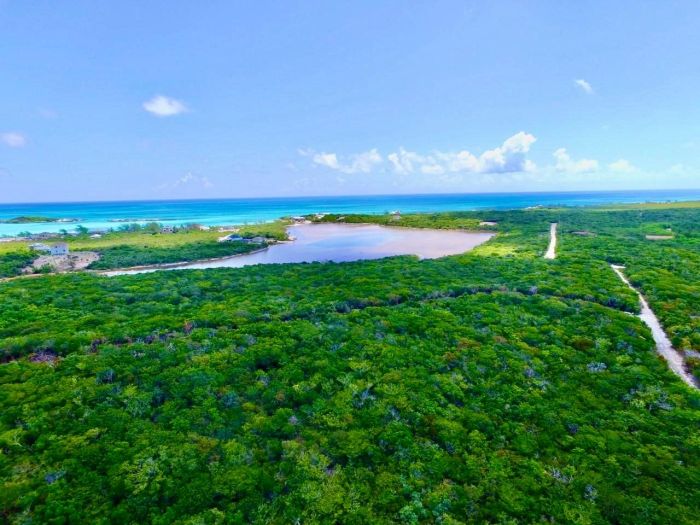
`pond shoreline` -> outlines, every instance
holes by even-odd
[[[276,242],[259,250],[225,257],[115,269],[101,270],[100,274],[110,277],[164,270],[216,268],[223,267],[235,268],[257,264],[276,264],[322,262],[345,262],[376,259],[404,255],[414,255],[420,258],[436,258],[464,253],[493,238],[498,232],[442,228],[420,228],[368,223],[308,223],[291,225],[286,229],[289,240]],[[259,256],[264,252],[269,252],[268,256]],[[285,245],[291,247],[281,252]],[[249,262],[240,263],[241,259]]]
[[[176,262],[174,263],[159,263],[148,265],[143,265],[101,270],[87,270],[91,273],[110,277],[118,275],[127,275],[130,273],[147,273],[148,270],[157,271],[161,269],[174,269],[187,266],[193,264],[202,263],[223,261],[238,257],[250,255],[268,250],[270,245],[286,243],[294,241],[277,241],[279,242],[269,244],[264,247],[248,252],[235,254],[219,257]]]

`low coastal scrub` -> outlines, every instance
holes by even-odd
[[[648,516],[666,516],[678,523],[694,523],[699,493],[686,490],[683,498],[674,497],[679,486],[692,487],[700,465],[700,450],[692,435],[700,421],[698,395],[690,394],[655,356],[646,330],[635,318],[592,302],[499,291],[385,304],[358,290],[348,310],[334,311],[343,299],[328,290],[326,300],[312,299],[297,311],[270,315],[285,292],[241,294],[236,285],[257,282],[255,271],[217,270],[171,274],[179,282],[161,291],[160,302],[136,306],[154,279],[137,276],[108,280],[123,291],[101,298],[94,291],[56,296],[44,308],[80,317],[81,328],[34,348],[29,358],[1,366],[3,463],[0,503],[7,517],[30,514],[36,522],[58,521],[158,523],[205,522],[212,516],[228,516],[228,522],[486,523],[504,516],[522,522],[577,520],[590,523],[654,523]],[[55,351],[86,333],[104,334],[59,356]],[[149,312],[151,333],[145,336],[139,319],[129,319],[129,309]],[[93,309],[112,297],[119,303],[109,320]],[[93,276],[65,276],[58,283],[99,281]],[[159,313],[158,308],[176,297],[175,315]],[[225,303],[201,299],[222,290]],[[239,293],[247,304],[229,310]],[[122,325],[120,336],[109,331],[115,322]]]
[[[700,208],[630,210],[562,209],[401,216],[410,226],[482,229],[485,221],[500,234],[467,254],[424,261],[408,256],[347,263],[263,265],[234,269],[184,270],[107,278],[85,272],[0,282],[0,510],[8,523],[420,523],[479,524],[484,523],[697,524],[700,465],[700,393],[683,384],[656,354],[651,334],[636,316],[639,300],[609,268],[611,262],[627,265],[626,274],[648,298],[678,348],[697,348]],[[551,221],[560,224],[556,260],[544,260]],[[662,243],[646,240],[647,231],[670,231],[675,237]],[[342,220],[383,223],[389,217],[351,216]]]
[[[499,236],[474,250],[475,255],[536,257],[542,255],[549,221],[559,223],[558,261],[553,264],[577,268],[577,275],[587,275],[587,265],[616,263],[627,266],[626,272],[633,284],[645,295],[677,349],[690,356],[686,361],[700,380],[700,368],[696,353],[700,351],[700,226],[700,203],[682,202],[678,203],[657,203],[584,208],[567,208],[480,212],[459,212],[439,214],[409,214],[391,222],[395,225],[410,225],[414,227],[468,228],[476,222],[485,221],[497,223],[489,226],[499,231]],[[391,216],[326,216],[322,220],[385,224],[391,220]],[[660,242],[647,239],[647,235],[663,235],[671,238]]]
[[[0,278],[14,277],[21,274],[23,269],[31,264],[33,260],[37,257],[37,254],[27,250],[19,250],[4,253],[0,255]]]
[[[89,269],[101,270],[148,265],[164,264],[223,257],[247,253],[266,246],[265,244],[248,244],[240,242],[215,242],[201,242],[182,244],[171,247],[162,247],[127,245],[112,246],[99,249],[99,259],[88,266]]]
[[[56,242],[65,242],[71,252],[81,251],[94,252],[100,254],[100,260],[90,265],[89,269],[110,269],[155,264],[164,264],[222,257],[246,253],[259,248],[260,245],[231,242],[218,243],[219,238],[230,233],[232,229],[240,236],[249,238],[259,236],[271,241],[283,241],[287,239],[287,221],[280,220],[269,223],[245,225],[222,232],[217,229],[202,230],[195,226],[185,226],[172,233],[163,233],[161,225],[154,223],[146,225],[129,224],[96,237],[89,236],[87,232],[72,236],[66,234],[42,241],[49,244]],[[29,266],[41,254],[28,250],[29,241],[0,242],[0,278],[14,277],[22,274],[23,269]]]

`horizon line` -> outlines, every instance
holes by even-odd
[[[403,197],[449,196],[523,195],[550,194],[583,194],[587,193],[604,194],[631,192],[667,192],[696,191],[700,192],[700,188],[643,188],[638,189],[594,190],[556,190],[534,191],[496,192],[439,192],[417,193],[394,193],[329,195],[267,196],[249,197],[222,197],[188,198],[128,199],[106,200],[46,201],[0,202],[0,206],[35,205],[78,204],[148,203],[159,202],[196,202],[219,201],[245,201],[278,199],[283,200],[307,199],[352,198]]]

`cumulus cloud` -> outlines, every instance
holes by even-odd
[[[156,116],[161,117],[165,117],[177,115],[182,113],[188,111],[187,107],[182,101],[162,95],[157,95],[142,104],[143,109]]]
[[[214,186],[207,177],[203,176],[198,176],[189,172],[175,181],[174,186],[176,187],[189,184],[198,184],[205,188],[210,188]]]
[[[434,168],[436,162],[433,158],[420,155],[414,152],[407,151],[403,148],[400,148],[398,152],[394,152],[387,155],[387,158],[396,173],[403,174],[413,173],[417,169],[424,172],[423,169],[427,167],[428,171]]]
[[[573,83],[586,93],[589,94],[593,94],[594,90],[589,82],[583,79],[575,79]]]
[[[171,190],[183,187],[192,186],[198,186],[207,189],[211,188],[215,185],[205,176],[199,176],[189,172],[171,182],[160,185],[157,189],[164,190]]]
[[[533,135],[524,132],[520,132],[505,140],[502,145],[477,155],[465,150],[453,152],[434,151],[428,154],[423,154],[402,148],[387,155],[386,160],[395,174],[405,175],[415,173],[430,175],[440,175],[462,173],[509,173],[535,170],[535,165],[525,157],[536,139]],[[383,158],[375,148],[366,152],[350,156],[347,160],[339,159],[336,153],[318,153],[308,150],[299,150],[300,154],[312,158],[313,163],[348,174],[357,173],[369,173],[376,167],[385,163]]]
[[[348,156],[346,159],[339,159],[336,153],[329,153],[323,152],[317,153],[311,150],[299,150],[299,154],[310,157],[313,163],[345,174],[366,173],[370,173],[374,167],[382,163],[383,159],[376,148],[368,151]]]
[[[0,141],[6,146],[13,148],[19,148],[24,147],[27,143],[26,136],[18,132],[5,132],[0,135]]]
[[[462,173],[509,173],[534,170],[534,164],[526,158],[532,144],[537,140],[535,136],[521,131],[505,140],[502,145],[490,150],[485,151],[478,156],[466,150],[451,152],[435,151],[428,155],[423,155],[401,149],[397,152],[389,154],[387,158],[391,163],[396,173],[403,174],[412,173],[416,171],[427,174]]]
[[[508,173],[532,170],[534,165],[526,159],[526,155],[529,151],[531,146],[537,139],[532,135],[521,131],[505,140],[501,146],[484,152],[477,158],[465,150],[451,156],[452,163],[450,171],[454,172],[463,171],[469,171],[481,173]]]
[[[558,148],[553,155],[556,161],[555,168],[556,170],[561,172],[576,173],[584,173],[597,171],[599,167],[598,161],[593,159],[585,159],[575,160],[570,157],[565,148]]]
[[[612,172],[619,173],[634,173],[638,169],[633,165],[626,159],[619,159],[613,162],[608,165],[608,167]]]

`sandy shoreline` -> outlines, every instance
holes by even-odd
[[[288,241],[277,242],[261,250],[221,258],[117,269],[103,270],[100,274],[110,276],[152,272],[160,270],[217,268],[221,267],[236,268],[248,265],[323,262],[345,262],[374,259],[402,255],[414,255],[420,258],[437,258],[466,252],[491,239],[497,232],[483,231],[428,228],[417,228],[369,223],[309,223],[292,225],[287,228]]]

